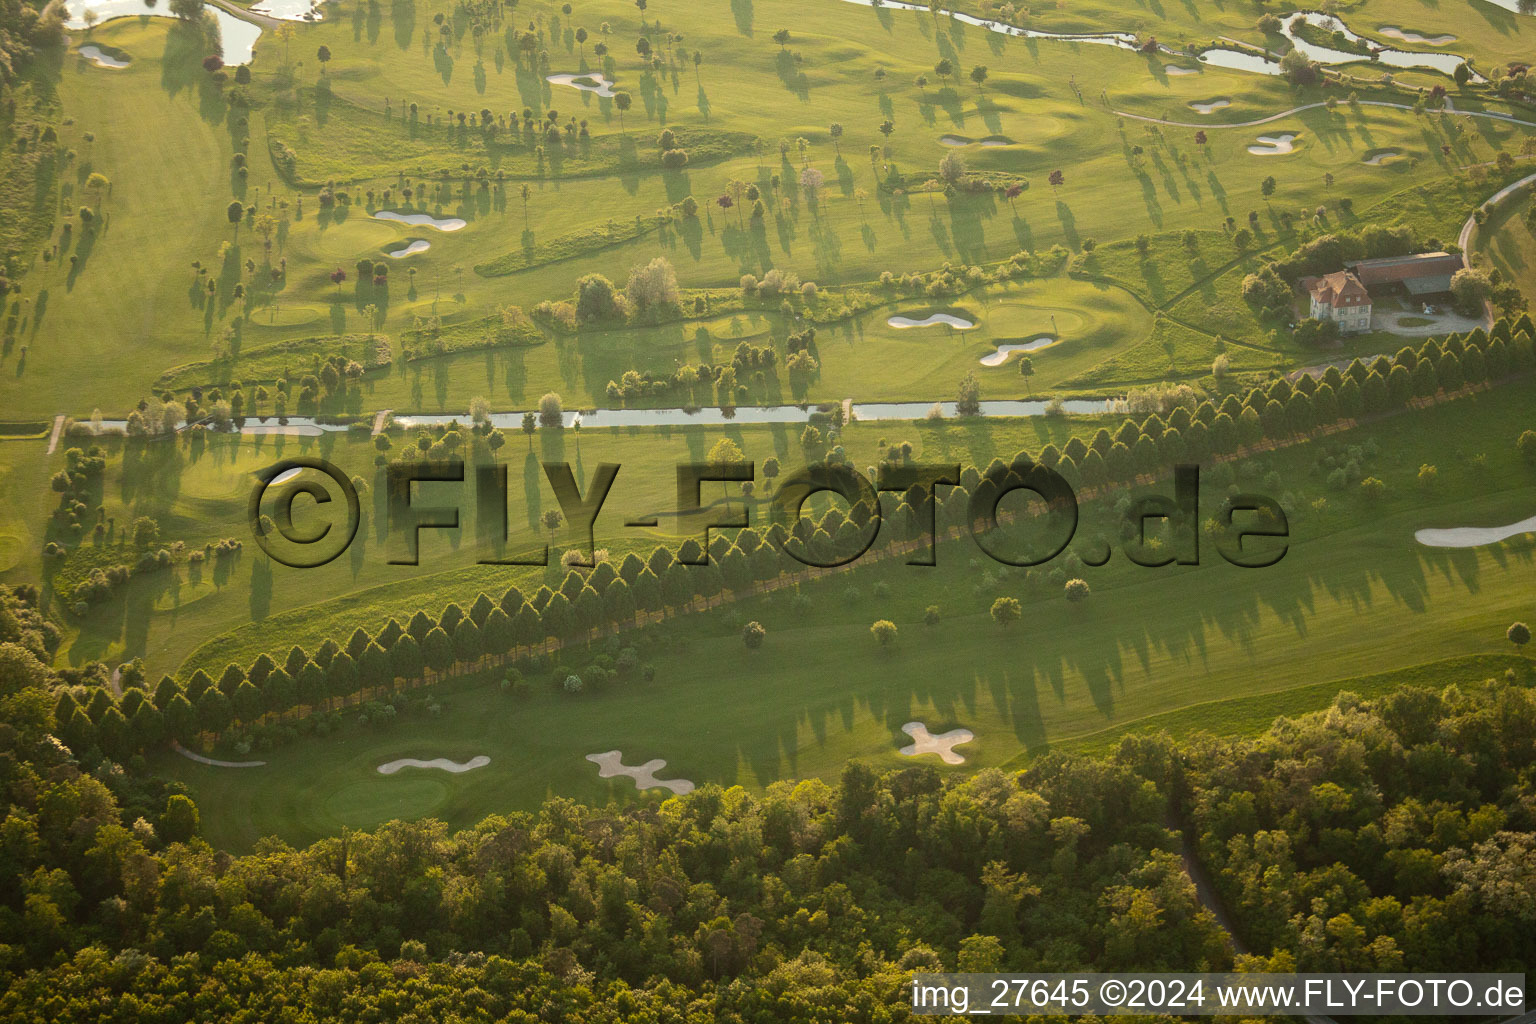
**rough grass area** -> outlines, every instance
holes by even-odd
[[[186,364],[166,371],[157,382],[157,387],[176,390],[213,385],[226,385],[233,381],[244,383],[270,383],[292,372],[309,372],[319,362],[334,356],[360,363],[366,370],[387,367],[394,360],[390,336],[381,333],[312,337],[240,347],[225,357]]]
[[[508,275],[535,265],[550,263],[595,253],[618,244],[636,239],[653,230],[651,226],[639,221],[620,223],[610,221],[606,224],[569,233],[542,243],[533,243],[531,236],[526,247],[503,254],[473,267],[476,273],[487,278]]]

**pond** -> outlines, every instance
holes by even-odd
[[[1095,33],[1057,33],[1021,28],[1001,22],[983,19],[955,11],[940,11],[961,23],[1004,35],[1033,39],[1044,39],[1104,45],[1135,51],[1139,46],[1136,34],[1127,32]],[[931,9],[924,5],[901,2],[897,0],[879,0],[878,8],[920,12],[927,12]],[[844,0],[848,2],[872,7],[877,6],[875,0]]]
[[[1342,20],[1334,16],[1315,11],[1295,13],[1284,20],[1281,34],[1291,41],[1295,48],[1310,60],[1327,65],[1332,65],[1363,61],[1375,61],[1388,66],[1402,68],[1424,68],[1452,75],[1466,59],[1458,55],[1445,53],[1426,53],[1380,48],[1349,30]],[[1351,43],[1364,43],[1373,50],[1370,56],[1310,43],[1296,34],[1294,26],[1302,22],[1329,33],[1339,33]],[[1482,80],[1474,72],[1473,80]]]
[[[130,62],[124,59],[120,59],[107,54],[94,45],[85,45],[80,47],[78,51],[82,57],[90,60],[98,66],[105,68],[119,69],[128,67]]]
[[[570,73],[555,74],[547,76],[546,81],[554,85],[565,85],[584,91],[591,92],[601,97],[612,97],[614,93],[614,83],[606,78],[604,74],[599,72],[589,72],[580,74]]]
[[[1253,155],[1264,156],[1288,154],[1295,150],[1294,140],[1299,137],[1297,133],[1283,133],[1275,136],[1262,135],[1257,138],[1256,143],[1248,146],[1248,152]]]
[[[959,330],[967,330],[976,327],[975,322],[947,313],[933,313],[920,320],[902,315],[892,315],[887,322],[889,326],[899,329],[930,326],[938,324],[944,324]]]
[[[1052,336],[1041,336],[1028,342],[1016,344],[1003,344],[998,346],[995,352],[984,356],[979,359],[981,365],[989,367],[999,366],[1006,362],[1011,354],[1017,352],[1032,352],[1052,346],[1059,340]]]
[[[1201,51],[1198,60],[1211,66],[1232,70],[1238,70],[1274,76],[1283,73],[1278,62],[1247,51],[1219,47]]]
[[[1309,59],[1327,65],[1376,60],[1389,66],[1404,68],[1429,68],[1450,75],[1466,60],[1453,54],[1419,53],[1380,48],[1371,56],[1347,52],[1307,43],[1294,34],[1291,26],[1300,19],[1328,31],[1343,31],[1351,41],[1359,40],[1335,17],[1317,12],[1296,12],[1282,22],[1282,34]],[[1136,34],[1129,32],[1083,33],[1056,33],[1027,29],[958,12],[940,10],[956,21],[1008,36],[1105,45],[1136,52],[1142,45]],[[1268,75],[1282,74],[1278,61],[1239,49],[1216,47],[1202,52],[1197,59],[1211,66]],[[930,12],[929,6],[892,0],[844,0],[851,3],[888,10]],[[1536,13],[1536,0],[1488,0],[1506,9],[1523,13]],[[1169,65],[1165,69],[1169,74],[1192,73],[1185,69]],[[1178,51],[1159,44],[1156,49],[1163,54],[1178,55]],[[1474,71],[1473,81],[1484,81]]]
[[[377,219],[417,226],[427,226],[446,232],[457,231],[467,226],[467,221],[457,218],[439,218],[424,214],[405,214],[394,211],[377,211],[372,216]]]
[[[579,419],[584,428],[752,424],[802,424],[808,422],[815,411],[831,411],[835,406],[783,405],[759,407],[737,407],[726,410],[716,407],[694,408],[565,410],[561,419],[567,429]],[[957,416],[955,402],[912,401],[881,403],[852,403],[851,411],[856,421],[913,421],[926,419],[936,406],[945,419]],[[995,400],[980,402],[982,416],[1033,417],[1051,413],[1049,401]],[[469,423],[468,413],[455,415],[437,414],[394,416],[393,423],[406,429],[424,426],[444,426],[451,422]],[[1061,402],[1059,411],[1069,414],[1100,414],[1112,411],[1112,402],[1102,399],[1072,399]],[[490,418],[492,425],[512,432],[521,429],[522,412],[494,413]],[[346,429],[326,426],[326,430]]]
[[[167,0],[160,0],[152,6],[144,0],[68,0],[66,7],[68,15],[66,27],[74,31],[88,28],[83,16],[87,10],[94,12],[98,24],[117,18],[134,16],[175,18]],[[212,13],[219,26],[222,45],[222,60],[227,65],[248,64],[252,58],[254,46],[262,31],[259,26],[239,18],[221,8],[205,4],[204,10]]]
[[[322,0],[262,0],[248,8],[254,13],[262,14],[275,19],[292,21],[315,22],[323,20],[323,13],[321,9]]]
[[[585,428],[604,428],[744,424],[801,424],[809,422],[814,412],[828,413],[836,409],[836,403],[752,407],[564,410],[561,424],[568,429],[579,420]],[[1000,417],[1031,417],[1055,414],[1092,415],[1109,413],[1123,407],[1118,401],[1106,399],[1070,399],[1055,403],[1042,400],[993,400],[980,402],[980,415]],[[914,421],[927,419],[936,408],[944,419],[957,416],[956,402],[909,401],[880,403],[851,403],[851,413],[856,421]],[[281,421],[274,417],[246,419],[239,431],[245,435],[281,435],[293,437],[316,437],[329,433],[344,433],[352,428],[347,424],[323,423],[307,416],[290,416]],[[456,414],[393,415],[392,422],[403,429],[472,423],[468,412]],[[521,431],[522,411],[490,414],[491,425],[507,431]],[[102,432],[121,435],[126,426],[125,420],[102,420]]]
[[[1516,14],[1531,16],[1536,14],[1536,0],[1487,0],[1485,1]]]

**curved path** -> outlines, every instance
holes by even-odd
[[[1298,106],[1258,119],[1242,122],[1188,122],[1165,119],[1115,110],[1116,116],[1166,126],[1203,129],[1246,128],[1267,124],[1304,111],[1326,107],[1326,102],[1315,102]],[[1457,116],[1479,117],[1536,128],[1536,122],[1526,121],[1501,112],[1447,109],[1431,112],[1450,114]],[[1415,108],[1411,105],[1386,101],[1360,100],[1358,105],[1403,110],[1412,112]]]
[[[1458,237],[1458,245],[1464,253],[1468,251],[1472,236],[1476,228],[1476,211],[1481,210],[1490,212],[1503,201],[1527,185],[1536,184],[1536,174],[1531,174],[1506,186],[1482,203],[1464,223]]]
[[[248,768],[266,766],[266,761],[247,761],[237,762],[221,760],[210,758],[186,749],[177,740],[171,740],[170,744],[173,750],[192,761],[209,766],[225,768]]]

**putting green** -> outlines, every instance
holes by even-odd
[[[347,783],[327,793],[320,805],[323,816],[332,820],[339,826],[365,828],[395,818],[410,820],[431,816],[448,800],[449,787],[444,781],[430,777],[423,771],[417,770],[390,776],[373,773],[376,777]]]
[[[306,220],[298,223],[289,231],[288,248],[293,251],[318,257],[353,261],[361,257],[374,257],[381,248],[404,237],[397,226],[370,218],[365,210],[354,206],[343,221],[323,225],[306,212]],[[354,272],[350,261],[343,266],[350,276]]]
[[[276,329],[307,326],[319,323],[326,314],[319,306],[306,304],[290,306],[266,307],[254,312],[246,324],[248,329]]]
[[[0,537],[0,572],[8,571],[20,563],[25,553],[25,544],[21,538],[11,533],[2,533]]]
[[[198,601],[217,593],[217,589],[211,581],[205,579],[195,582],[186,582],[168,588],[155,599],[155,612],[174,613]],[[212,566],[206,566],[203,571],[210,574],[213,570]]]

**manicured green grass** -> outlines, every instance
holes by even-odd
[[[1412,531],[1426,526],[1502,523],[1530,514],[1536,484],[1509,444],[1521,417],[1522,395],[1505,389],[1386,421],[1323,445],[1292,448],[1263,457],[1252,487],[1279,487],[1293,506],[1291,548],[1280,564],[1264,570],[1235,569],[1209,553],[1198,568],[1149,570],[1130,565],[1117,552],[1103,569],[1079,568],[1094,592],[1080,607],[1061,600],[1058,586],[991,563],[966,538],[942,545],[936,569],[880,561],[802,588],[810,603],[803,609],[782,591],[672,624],[644,649],[657,677],[571,698],[540,674],[526,704],[490,685],[466,679],[441,695],[442,717],[398,723],[390,733],[354,729],[270,751],[268,769],[221,774],[169,757],[159,765],[219,809],[210,815],[213,835],[239,846],[268,830],[298,840],[335,828],[338,806],[364,814],[418,813],[415,792],[393,809],[386,777],[370,778],[375,765],[397,756],[492,757],[489,768],[448,780],[431,811],[455,824],[561,793],[596,799],[633,794],[616,783],[600,782],[584,754],[619,748],[629,763],[662,756],[673,773],[697,781],[760,787],[782,777],[834,776],[851,756],[895,767],[907,721],[974,730],[964,771],[1014,760],[1193,707],[1171,723],[1249,731],[1273,715],[1323,705],[1337,689],[1433,681],[1445,658],[1476,655],[1481,674],[1505,664],[1504,626],[1529,612],[1528,578],[1536,553],[1529,538],[1479,550],[1445,551],[1417,546]],[[1370,436],[1381,449],[1365,468],[1388,483],[1381,503],[1325,489],[1320,457]],[[987,612],[999,594],[1024,598],[1024,622],[1000,631]],[[770,637],[761,652],[744,651],[737,631],[748,618],[763,622]],[[870,621],[889,617],[902,631],[895,648],[881,650],[868,635]],[[1095,505],[1080,530],[1085,543],[1106,534],[1108,511]],[[924,458],[943,452],[940,432],[911,431]],[[1441,467],[1435,491],[1420,491],[1413,482],[1425,462]],[[940,606],[940,625],[922,625],[924,607]],[[1357,679],[1411,668],[1395,681]],[[579,654],[561,656],[579,670]]]
[[[24,373],[0,375],[0,400],[23,415],[51,415],[63,409],[125,411],[167,367],[203,360],[242,311],[251,317],[244,333],[276,340],[359,330],[362,307],[336,303],[330,272],[423,231],[373,220],[360,207],[321,216],[313,188],[298,219],[296,196],[266,152],[280,138],[314,179],[356,180],[357,193],[431,179],[437,170],[533,173],[526,222],[516,182],[448,200],[412,204],[471,221],[462,232],[425,232],[433,248],[403,261],[419,270],[413,288],[392,287],[381,330],[398,337],[419,314],[486,316],[509,304],[567,297],[578,275],[600,271],[622,281],[631,265],[665,254],[686,286],[732,286],[742,274],[782,266],[826,287],[956,263],[996,262],[1022,250],[1217,227],[1225,217],[1349,196],[1357,211],[1405,189],[1442,180],[1450,121],[1373,108],[1308,111],[1265,127],[1304,133],[1297,154],[1263,161],[1246,153],[1253,129],[1215,129],[1199,154],[1190,129],[1168,129],[1158,142],[1138,122],[1117,123],[1110,108],[1185,111],[1190,100],[1226,95],[1234,105],[1212,116],[1213,123],[1275,111],[1321,94],[1258,76],[1207,69],[1198,76],[1166,77],[1156,61],[1103,46],[1006,39],[949,21],[833,3],[809,11],[774,0],[737,19],[702,19],[687,35],[706,60],[657,77],[619,56],[612,74],[637,100],[621,127],[608,100],[544,83],[519,65],[496,34],[477,47],[465,36],[435,51],[424,11],[395,13],[390,31],[344,3],[326,23],[300,26],[290,56],[270,37],[259,44],[249,111],[233,108],[197,65],[200,54],[167,19],[121,19],[96,28],[94,36],[135,56],[131,68],[110,72],[72,62],[60,72],[59,102],[76,120],[60,136],[113,181],[110,198],[97,203],[111,222],[86,246],[77,240],[64,255],[81,256],[77,267],[32,264],[18,339],[30,345]],[[450,109],[518,113],[525,107],[588,119],[593,154],[632,144],[635,169],[497,166],[477,138],[439,125]],[[932,175],[945,133],[1007,136],[1014,146],[957,150],[977,173],[1029,178],[1033,186],[1012,204],[993,195],[895,195],[881,187],[887,158],[868,159],[871,142],[889,148],[889,166],[908,179]],[[276,307],[229,300],[238,269],[209,304],[191,290],[193,259],[217,267],[287,263]],[[1204,10],[1135,16],[1139,29],[1197,38],[1247,32],[1247,13]],[[570,240],[642,220],[692,194],[702,204],[699,218],[593,251]],[[1524,130],[1481,120],[1453,142],[1453,161],[1466,164],[1518,145]],[[756,183],[770,201],[767,220],[755,230],[713,204],[732,179]],[[992,68],[986,90],[911,81],[941,56]],[[269,254],[249,227],[236,236],[223,214],[232,193],[280,220]],[[698,160],[680,171],[661,171],[653,138],[664,124]],[[486,388],[458,383],[470,368],[445,356],[436,391],[459,405]],[[637,10],[606,0],[576,17],[607,20],[617,34],[638,31]],[[757,28],[792,21],[799,62],[780,68],[777,50]],[[319,94],[314,69],[284,66],[324,42],[335,54]],[[597,382],[576,401],[596,398],[617,365],[580,369],[588,354],[578,350],[576,379]],[[1363,153],[1389,144],[1422,158],[1375,168],[1360,163]],[[393,407],[439,409],[430,386],[387,395]],[[552,68],[580,64],[577,46],[563,36],[550,42]],[[536,384],[508,388],[507,401],[549,388],[550,365],[529,365]],[[1045,16],[1041,23],[1094,23],[1115,14],[1107,8]],[[831,372],[808,398],[847,398],[848,382]],[[514,273],[483,279],[472,268],[502,263],[509,252],[525,254]],[[806,163],[827,177],[815,203],[796,183]],[[1509,46],[1508,29],[1476,34],[1476,45]],[[1257,181],[1273,173],[1280,183],[1274,198],[1261,203]],[[237,149],[249,157],[243,180],[230,165]],[[1045,176],[1063,167],[1066,187],[1049,189]],[[874,128],[889,117],[897,130],[886,140]],[[492,372],[517,379],[516,358]],[[1406,14],[1386,3],[1369,18]],[[418,129],[409,128],[408,104],[418,104]],[[1333,189],[1319,194],[1323,173],[1334,174]],[[767,152],[741,152],[756,137]],[[845,127],[835,147],[827,126]],[[881,388],[858,398],[895,397]],[[1083,101],[1065,84],[1076,77]]]
[[[770,374],[746,382],[752,403],[947,400],[973,371],[986,398],[1107,395],[1174,381],[1220,396],[1216,355],[1245,383],[1319,361],[1242,303],[1241,280],[1261,259],[1338,228],[1403,223],[1442,245],[1505,176],[1465,170],[1522,147],[1531,130],[1505,122],[1350,105],[1348,96],[1399,101],[1445,77],[1351,66],[1352,82],[1327,89],[1081,42],[1005,38],[945,17],[828,1],[756,0],[723,8],[677,0],[643,12],[625,0],[520,5],[515,22],[535,21],[547,69],[518,54],[512,32],[440,34],[428,6],[341,0],[321,22],[262,37],[248,89],[205,72],[206,41],[167,18],[116,19],[90,35],[133,63],[110,72],[73,57],[33,69],[0,156],[0,240],[22,292],[4,299],[0,406],[11,421],[123,413],[155,392],[302,375],[336,354],[371,368],[332,413],[466,412],[476,396],[500,410],[527,409],[552,390],[570,407],[609,406],[608,382],[729,359],[743,340],[788,356],[788,335],[814,323],[821,370],[807,382]],[[1095,591],[1081,607],[1061,600],[1060,581],[996,567],[965,540],[946,543],[933,570],[881,562],[805,587],[809,610],[781,591],[662,628],[644,649],[657,680],[570,698],[540,677],[526,703],[479,679],[444,686],[441,713],[271,750],[267,768],[229,772],[157,755],[156,766],[192,787],[216,843],[245,847],[266,831],[299,841],[396,816],[441,815],[457,826],[555,794],[633,799],[627,779],[601,783],[584,755],[619,747],[630,764],[656,756],[693,781],[761,787],[783,777],[834,776],[851,756],[894,767],[905,721],[975,729],[966,770],[1160,725],[1254,731],[1270,715],[1324,704],[1336,687],[1467,678],[1504,654],[1503,627],[1529,614],[1530,541],[1470,553],[1418,549],[1413,529],[1529,516],[1536,484],[1511,447],[1529,417],[1523,382],[1254,459],[1234,486],[1285,495],[1295,540],[1280,566],[1250,573],[1211,559],[1197,569],[1078,568]],[[240,663],[517,585],[531,591],[560,571],[482,566],[481,521],[467,508],[462,536],[428,535],[419,568],[390,565],[373,441],[363,431],[315,438],[229,438],[135,446],[104,438],[106,538],[43,564],[62,454],[36,439],[0,446],[0,580],[39,583],[64,636],[60,664],[143,657],[153,678]],[[543,543],[538,514],[555,502],[538,463],[571,460],[584,486],[601,461],[624,466],[596,535],[612,556],[680,542],[687,523],[624,530],[623,520],[672,508],[677,463],[702,461],[722,436],[754,459],[803,464],[799,425],[733,425],[508,435],[512,543]],[[314,571],[271,565],[251,542],[244,501],[257,471],[295,453],[325,457],[365,482],[363,531],[346,556]],[[970,422],[853,423],[836,440],[856,467],[907,441],[918,461],[979,465],[1120,424],[1114,416]],[[1133,31],[1179,47],[1229,36],[1264,45],[1252,7],[1198,3],[1141,7],[1090,0],[1030,11],[1031,28]],[[690,308],[668,323],[531,324],[502,311],[569,299],[579,276],[600,272],[618,283],[659,255],[673,263]],[[1484,3],[1426,8],[1413,0],[1360,0],[1341,12],[1353,30],[1453,31],[1482,70],[1528,55],[1536,27]],[[138,515],[157,519],[164,542],[246,541],[244,554],[194,576],[186,567],[142,576],[80,618],[61,601],[91,569],[128,559],[127,532]],[[880,285],[879,278],[998,266],[1020,251],[1072,266],[962,291]],[[1483,232],[1497,266],[1527,282],[1536,247],[1512,203]],[[1371,441],[1367,470],[1388,483],[1380,503],[1327,488],[1328,463]],[[817,299],[744,301],[739,283],[777,267],[821,286]],[[466,776],[374,771],[395,756],[493,757]],[[586,122],[586,138],[533,140],[498,125],[524,112]],[[544,80],[547,73],[601,71],[634,97],[633,108]],[[414,239],[429,242],[375,285],[355,268]],[[966,317],[975,329],[890,327],[888,317],[942,310]],[[372,214],[403,209],[466,221],[460,231],[383,221]],[[1082,544],[1120,536],[1103,501],[1084,510]],[[1049,336],[1055,345],[992,368],[978,362],[999,346]],[[987,615],[1000,594],[1025,600],[1025,623],[1005,633]],[[55,150],[21,149],[14,134],[29,117],[58,134]],[[1251,155],[1257,135],[1300,134],[1294,154]],[[748,617],[768,625],[765,649],[747,656],[738,631]],[[902,638],[882,653],[867,633],[873,618],[897,621]],[[948,154],[971,176],[949,193],[931,184]],[[606,23],[613,53],[604,61],[573,38]],[[664,67],[647,68],[633,50],[642,17]],[[690,154],[686,167],[661,167],[662,130]],[[1393,338],[1351,338],[1342,355],[1395,350]],[[458,123],[458,113],[487,111],[499,122],[494,136]],[[1472,91],[1452,90],[1459,110],[1500,109]],[[708,387],[647,403],[716,403]],[[975,179],[1030,185],[1011,201]],[[739,202],[749,184],[764,198],[761,219]],[[1440,468],[1436,491],[1415,483],[1424,463]],[[232,199],[262,215],[230,224]],[[1403,155],[1377,167],[1363,157],[1388,147]],[[1115,112],[1190,123],[1161,129]],[[322,207],[328,184],[354,201]],[[1230,105],[1201,115],[1190,104],[1218,98]],[[946,146],[944,135],[1008,144]]]
[[[1533,204],[1530,199],[1512,199],[1502,205],[1476,232],[1474,246],[1489,256],[1493,264],[1509,279],[1528,292],[1536,281],[1536,235],[1526,218]],[[1535,171],[1536,167],[1526,166],[1526,172]]]

